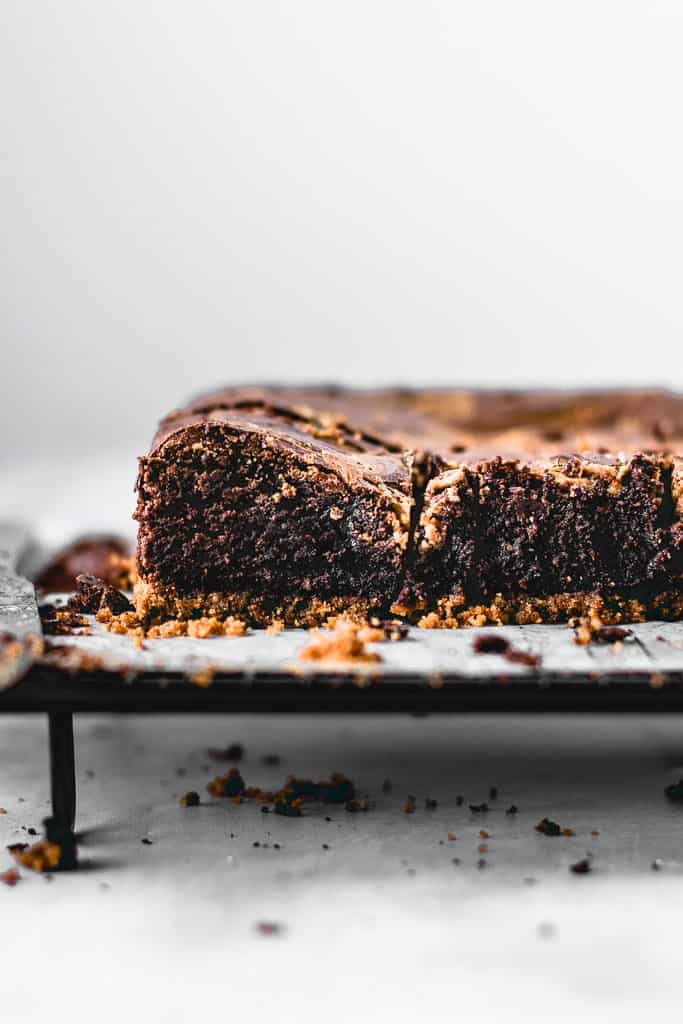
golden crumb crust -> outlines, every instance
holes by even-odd
[[[138,618],[151,624],[169,619],[187,621],[202,617],[223,620],[232,615],[252,626],[272,626],[278,622],[287,627],[301,627],[306,628],[323,624],[329,616],[342,613],[357,622],[365,622],[374,610],[367,600],[353,596],[324,599],[302,595],[268,600],[261,597],[243,593],[214,593],[179,596],[175,588],[149,579],[139,578],[134,587],[133,598]]]
[[[433,611],[423,612],[403,606],[393,606],[394,613],[408,616],[421,628],[473,628],[491,625],[522,625],[564,623],[599,616],[602,624],[606,625],[653,620],[675,621],[683,617],[683,592],[667,591],[647,598],[601,592],[556,594],[545,597],[530,597],[526,594],[506,595],[498,594],[490,604],[464,605],[461,599],[441,598]]]

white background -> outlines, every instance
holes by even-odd
[[[683,144],[680,121],[683,86],[683,8],[678,2],[393,2],[300,0],[295,3],[157,0],[6,2],[0,8],[0,125],[2,182],[0,438],[6,454],[29,448],[85,447],[104,438],[144,450],[157,417],[197,389],[243,379],[353,380],[363,382],[683,382],[679,351],[682,330]]]

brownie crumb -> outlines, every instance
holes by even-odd
[[[346,802],[345,807],[346,811],[353,813],[369,811],[370,807],[369,800],[366,798],[361,800],[357,799],[353,799]]]
[[[588,874],[592,869],[591,861],[587,858],[584,858],[570,865],[569,870],[575,874]]]
[[[541,656],[530,652],[511,648],[504,655],[506,660],[513,663],[524,665],[530,667],[538,667],[541,663]]]
[[[141,843],[144,845],[153,845],[153,841],[148,838],[145,837],[141,839]]]
[[[303,813],[304,800],[300,798],[289,800],[283,798],[276,801],[274,810],[276,814],[291,817],[301,817]]]
[[[125,595],[105,580],[89,574],[80,574],[76,577],[77,591],[69,600],[69,607],[74,611],[78,611],[90,614],[95,614],[107,608],[113,615],[117,615],[134,611],[133,606]]]
[[[403,814],[413,814],[416,809],[416,801],[415,796],[409,795],[402,809]]]
[[[438,806],[438,800],[428,797],[425,800],[425,808],[428,810],[435,810]]]
[[[484,813],[489,811],[490,809],[486,802],[483,802],[479,804],[469,804],[469,808],[472,813]]]
[[[284,930],[283,926],[279,923],[267,921],[262,921],[256,923],[256,929],[260,935],[267,936],[274,936],[281,935]]]
[[[575,626],[575,642],[580,645],[588,645],[592,644],[603,645],[620,645],[626,640],[633,635],[632,630],[615,625],[605,625],[598,613],[582,617]]]
[[[613,644],[624,641],[633,635],[633,631],[629,629],[625,629],[617,626],[603,626],[594,634],[593,643],[609,644]]]
[[[42,631],[45,636],[59,636],[78,635],[77,631],[82,634],[90,626],[87,618],[71,609],[67,608],[60,608],[52,604],[40,604],[38,608],[41,623]]]
[[[238,797],[245,791],[245,783],[238,769],[233,768],[226,774],[215,778],[207,784],[207,790],[212,796],[220,798],[229,798]]]
[[[456,801],[456,806],[463,806],[464,802],[464,796],[460,795],[457,795],[456,798],[455,803]]]
[[[380,619],[376,617],[371,617],[369,623],[371,627],[381,631],[384,639],[394,642],[400,642],[407,638],[409,631],[409,627],[404,623],[397,620]]]
[[[596,595],[585,615],[578,618],[570,618],[568,623],[575,631],[575,643],[584,646],[592,644],[620,644],[632,635],[632,630],[623,629],[614,622],[615,617],[619,622],[620,614],[615,616],[608,611],[604,600]]]
[[[534,667],[539,665],[541,661],[540,656],[521,650],[515,649],[505,637],[492,632],[482,634],[476,637],[473,642],[473,649],[476,654],[499,654],[504,656],[507,661]]]
[[[510,644],[508,640],[504,637],[495,633],[484,633],[475,637],[473,644],[473,649],[476,654],[503,654],[508,651]]]
[[[512,804],[506,809],[505,813],[509,815],[514,815],[518,813],[518,808],[516,805]]]
[[[678,781],[670,784],[665,788],[665,793],[668,799],[673,802],[683,802],[683,779],[679,779]]]
[[[343,774],[337,772],[331,774],[329,779],[317,781],[290,776],[287,780],[284,789],[288,793],[295,797],[301,797],[305,800],[340,804],[355,799],[356,791],[354,783]]]
[[[560,836],[562,833],[562,829],[558,823],[545,817],[539,821],[535,827],[536,831],[548,836]]]
[[[195,791],[188,791],[180,800],[180,806],[185,808],[190,807],[195,807],[200,805],[200,799],[199,794]]]
[[[239,743],[233,743],[224,748],[209,748],[207,751],[208,757],[215,761],[239,761],[243,759],[245,752],[243,745]]]

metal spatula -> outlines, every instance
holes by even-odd
[[[11,686],[25,675],[35,658],[35,647],[32,641],[43,635],[37,606],[34,585],[16,572],[21,558],[30,549],[30,537],[24,529],[15,525],[0,523],[0,638],[7,635],[18,643],[0,643],[0,690]]]

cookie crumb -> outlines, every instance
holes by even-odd
[[[321,629],[312,629],[309,634],[312,639],[309,644],[298,651],[297,657],[303,661],[369,663],[379,663],[382,659],[378,653],[366,651],[366,643],[373,641],[363,632],[366,628],[341,616],[336,616],[332,635],[326,635]]]

